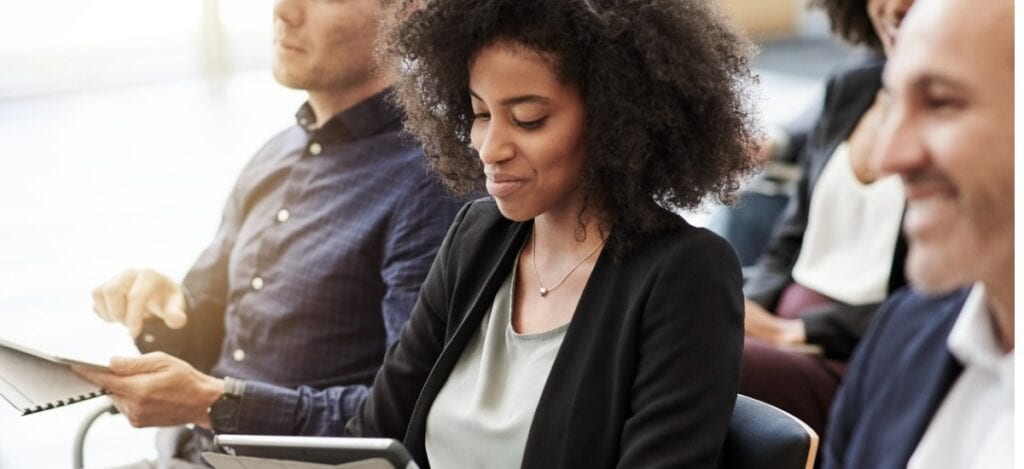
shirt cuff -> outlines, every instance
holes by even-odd
[[[369,393],[369,388],[363,385],[335,386],[320,390],[307,386],[301,386],[295,389],[258,382],[250,381],[246,383],[239,410],[238,432],[250,434],[305,435],[341,435],[348,419],[352,417]]]
[[[245,382],[240,405],[238,428],[239,433],[250,434],[293,434],[294,420],[299,401],[299,392],[293,389],[257,382]]]

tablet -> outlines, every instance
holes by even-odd
[[[72,358],[68,356],[63,352],[47,349],[42,346],[34,344],[31,345],[23,341],[18,341],[8,338],[0,337],[0,346],[4,347],[41,358],[51,362],[66,365],[76,365],[108,370],[109,356],[105,361],[97,357],[80,357]]]
[[[215,436],[215,443],[231,455],[310,462],[326,464],[340,464],[375,458],[385,459],[396,469],[410,469],[418,467],[404,446],[398,440],[383,438],[304,437],[295,436],[241,435],[225,434]]]

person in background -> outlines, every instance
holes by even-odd
[[[461,203],[446,193],[440,182],[429,172],[421,149],[401,131],[401,111],[387,101],[388,82],[372,70],[378,0],[323,2],[304,0],[277,0],[274,6],[274,78],[284,86],[308,91],[308,101],[296,112],[296,124],[273,137],[242,171],[224,209],[221,225],[211,245],[203,252],[181,283],[151,270],[128,270],[93,290],[94,308],[101,317],[126,324],[142,352],[152,352],[135,359],[114,358],[109,374],[83,368],[77,371],[109,391],[115,405],[136,426],[196,425],[194,433],[185,430],[163,454],[194,460],[210,445],[210,431],[233,433],[319,434],[337,432],[366,395],[388,345],[394,342],[406,321],[440,242]],[[307,420],[310,409],[327,401],[337,404],[335,424]]]
[[[1014,467],[1014,17],[1013,0],[994,0],[983,5],[967,0],[919,0],[899,33],[895,52],[885,71],[883,95],[890,107],[880,133],[880,151],[874,162],[879,174],[897,174],[905,185],[908,199],[903,228],[911,241],[906,270],[914,289],[895,295],[883,307],[851,363],[847,378],[837,398],[823,450],[823,468],[911,468],[994,469]]]
[[[756,159],[762,163],[762,168],[741,186],[736,205],[715,207],[710,214],[706,226],[714,232],[722,236],[734,247],[744,269],[754,265],[772,238],[773,229],[795,190],[801,174],[801,164],[807,153],[806,149],[810,135],[821,117],[823,104],[820,98],[808,104],[799,113],[793,114],[786,120],[766,123],[765,136],[752,151]],[[842,71],[877,60],[878,50],[862,44],[840,52],[841,59],[829,59],[836,62],[835,70]],[[786,56],[798,52],[790,51]]]
[[[736,204],[732,206],[720,206],[711,211],[706,227],[727,240],[736,252],[744,269],[754,265],[771,239],[772,230],[794,191],[800,174],[799,158],[803,156],[807,139],[820,115],[820,102],[802,111],[799,116],[783,125],[768,125],[766,138],[758,143],[754,156],[762,165],[761,169],[740,187]]]
[[[402,439],[420,467],[546,468],[551,467],[717,467],[737,393],[742,337],[741,271],[735,255],[724,239],[688,224],[671,210],[697,207],[708,198],[726,199],[755,164],[745,151],[755,139],[749,102],[748,47],[710,2],[691,0],[447,0],[417,3],[410,0],[406,19],[385,37],[385,54],[391,59],[398,97],[409,116],[408,129],[419,137],[439,174],[453,187],[467,191],[485,186],[492,198],[471,202],[457,217],[426,280],[407,328],[389,351],[368,398],[348,425],[348,435]]]
[[[741,392],[784,409],[809,424],[819,434],[825,433],[829,407],[844,373],[846,363],[879,306],[891,293],[906,283],[903,272],[906,243],[899,230],[904,208],[903,186],[897,176],[884,177],[870,170],[868,162],[876,141],[878,125],[885,111],[885,101],[878,98],[885,55],[892,51],[895,31],[911,6],[912,0],[817,0],[829,16],[834,31],[849,42],[874,48],[878,56],[829,78],[820,119],[806,144],[797,190],[774,230],[770,244],[754,266],[747,268],[745,313],[746,339]]]

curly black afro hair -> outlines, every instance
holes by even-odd
[[[756,168],[751,152],[760,136],[755,126],[749,91],[756,81],[747,64],[753,48],[709,1],[701,0],[399,0],[390,11],[401,11],[401,20],[386,28],[378,51],[395,81],[395,98],[406,111],[406,128],[421,141],[434,169],[452,190],[463,194],[483,188],[483,170],[477,152],[469,146],[473,117],[468,86],[468,67],[480,50],[499,41],[521,45],[550,57],[559,79],[580,89],[584,104],[587,164],[581,188],[586,206],[602,213],[602,231],[613,225],[616,232],[607,245],[617,257],[630,249],[646,235],[657,233],[673,223],[664,210],[699,208],[707,199],[730,204],[741,180]]]
[[[810,6],[822,8],[829,19],[832,31],[841,38],[852,45],[863,45],[877,52],[882,52],[883,48],[881,40],[875,30],[867,11],[867,0],[812,0]]]

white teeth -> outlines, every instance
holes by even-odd
[[[922,212],[931,212],[944,209],[948,207],[952,201],[946,197],[937,196],[927,197],[928,198],[915,199],[911,201],[908,201],[908,211],[910,210]]]
[[[945,202],[945,199],[940,197],[927,197],[929,198],[917,199],[913,200],[910,204],[910,208],[921,209],[927,209],[934,208]]]
[[[904,227],[911,233],[921,235],[925,232],[933,232],[941,227],[948,228],[956,216],[955,202],[951,197],[937,196],[917,198],[908,201],[906,214],[904,220]]]

